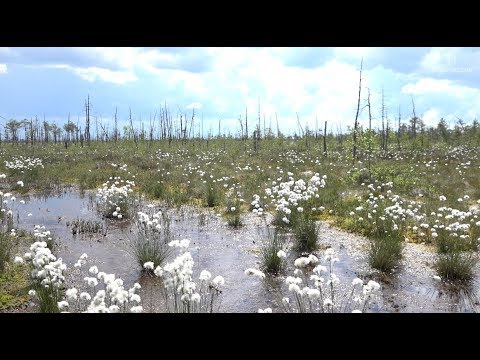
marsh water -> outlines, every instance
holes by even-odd
[[[35,225],[44,225],[46,230],[50,230],[56,242],[55,254],[65,261],[70,270],[83,252],[89,256],[85,271],[94,264],[102,271],[115,274],[124,280],[126,289],[138,281],[142,286],[140,293],[145,312],[164,312],[165,308],[161,292],[161,282],[144,275],[131,252],[130,243],[132,239],[132,221],[126,219],[117,221],[103,219],[97,210],[95,193],[65,188],[52,193],[23,196],[24,204],[16,202],[14,209],[18,213],[17,224],[22,229],[33,231]],[[280,311],[281,296],[290,296],[284,284],[285,277],[293,273],[294,254],[289,254],[287,268],[284,274],[264,281],[244,274],[245,268],[260,268],[261,245],[266,224],[262,219],[252,214],[245,214],[243,220],[244,226],[238,229],[232,229],[221,216],[210,209],[186,206],[177,209],[168,209],[172,239],[188,238],[191,242],[189,250],[195,262],[194,273],[195,279],[203,268],[209,270],[213,276],[222,275],[225,279],[219,312],[256,312],[260,308],[272,307],[273,311]],[[460,290],[456,287],[447,286],[420,271],[411,271],[408,264],[401,265],[391,277],[380,277],[368,268],[365,249],[362,249],[360,237],[331,227],[322,223],[319,242],[324,247],[329,245],[337,251],[340,262],[336,264],[335,272],[344,286],[348,287],[356,275],[366,280],[373,278],[382,285],[382,297],[373,310],[379,312],[475,312],[480,309],[476,294],[477,288],[475,283],[468,289]],[[101,226],[101,232],[90,234],[72,234],[72,223],[76,220],[90,221]],[[76,270],[68,276],[69,281],[78,284],[87,275]],[[135,201],[136,210],[143,210],[150,203],[138,197]],[[161,209],[157,203],[155,209]]]

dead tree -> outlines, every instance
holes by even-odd
[[[278,120],[277,113],[275,113],[276,118],[277,130],[277,135],[278,139],[280,137],[280,133]]]
[[[361,64],[360,72],[359,87],[358,98],[356,115],[354,124],[353,137],[353,149],[352,153],[353,155],[352,162],[352,166],[355,162],[357,150],[357,137],[358,119],[360,108],[361,88],[362,75],[363,63],[363,59],[362,57]]]
[[[372,140],[373,142],[372,134],[372,121],[371,112],[370,93],[370,89],[368,89],[367,106],[369,110],[369,134],[368,153],[368,165],[369,177],[371,180],[371,164],[372,146]]]
[[[327,122],[325,119],[324,129],[323,146],[323,150],[324,156],[327,156],[327,141],[326,143],[327,135]]]
[[[114,121],[114,142],[116,143],[118,139],[118,128],[117,111],[117,107],[115,108]]]
[[[381,146],[382,151],[386,150],[385,149],[385,115],[384,96],[384,91],[382,86],[382,100],[381,111],[382,127]]]
[[[246,106],[245,115],[245,140],[248,140],[248,109]]]
[[[399,151],[400,149],[400,138],[401,122],[401,108],[399,104],[399,111],[398,122],[397,139],[397,147]]]
[[[306,146],[308,149],[308,136],[305,136],[305,131],[304,133],[303,127],[302,127],[300,122],[298,113],[296,113],[297,119],[297,121],[300,131],[301,129],[302,137],[305,137],[306,142]]]
[[[89,94],[87,97],[87,100],[85,104],[86,116],[86,122],[85,135],[85,139],[87,143],[87,145],[90,145],[90,109]]]
[[[417,119],[416,117],[414,101],[413,96],[411,96],[412,104],[413,117],[412,122],[412,126],[413,138],[416,139],[416,123]]]

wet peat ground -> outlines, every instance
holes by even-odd
[[[19,203],[19,196],[13,208],[19,213],[17,227],[33,232],[34,225],[44,225],[56,239],[56,255],[64,260],[70,269],[82,253],[87,253],[89,257],[87,265],[67,274],[69,284],[80,284],[90,266],[95,265],[102,271],[115,274],[124,280],[125,288],[131,287],[136,281],[143,285],[139,292],[145,312],[166,312],[160,280],[140,274],[142,270],[131,254],[129,243],[132,237],[130,220],[102,220],[96,209],[95,193],[64,189],[54,194],[24,196],[25,204]],[[284,274],[262,281],[244,274],[245,268],[260,267],[262,232],[266,225],[263,219],[251,214],[245,214],[242,220],[245,225],[239,229],[231,229],[224,219],[207,208],[182,207],[168,210],[171,221],[171,232],[174,239],[190,238],[190,251],[195,262],[194,273],[195,279],[203,268],[209,270],[213,276],[222,275],[225,279],[219,312],[251,313],[270,306],[274,311],[279,311],[281,296],[290,296],[284,285],[284,278],[293,273],[294,253],[289,253],[287,269]],[[367,261],[368,239],[333,227],[323,221],[320,225],[319,242],[322,248],[333,247],[337,252],[340,262],[336,264],[335,272],[340,279],[343,287],[348,288],[352,279],[357,276],[365,280],[374,279],[382,285],[382,297],[372,311],[379,312],[477,312],[480,308],[478,297],[478,286],[475,280],[469,289],[459,289],[434,279],[435,272],[432,267],[435,259],[434,250],[426,245],[406,243],[400,266],[388,277],[380,274],[370,268]],[[106,230],[102,233],[72,235],[71,224],[75,219],[100,221]],[[35,305],[29,304],[23,308],[7,310],[7,312],[35,312]],[[138,210],[144,211],[148,203],[137,198]],[[476,266],[476,279],[480,277],[480,266]],[[157,203],[155,211],[160,209]]]

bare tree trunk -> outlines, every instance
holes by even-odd
[[[277,135],[278,139],[280,137],[280,133],[278,120],[277,113],[275,113],[276,117],[277,131]]]
[[[90,109],[89,96],[88,94],[85,108],[86,106],[86,121],[85,136],[85,140],[86,140],[88,145],[90,145]]]
[[[95,117],[95,122],[96,132],[96,136],[95,136],[97,143],[99,140],[98,122],[98,118],[96,115]]]
[[[399,104],[399,112],[398,123],[397,140],[397,145],[399,151],[400,149],[400,137],[401,121],[401,108]]]
[[[414,103],[413,96],[411,96],[412,103],[413,119],[412,129],[413,133],[413,138],[416,139],[416,120],[417,120],[415,112],[415,107]]]
[[[248,109],[246,106],[245,115],[245,140],[248,140]]]
[[[114,121],[114,142],[116,143],[118,139],[118,128],[117,111],[117,107],[115,108]]]
[[[385,144],[385,151],[388,152],[389,133],[389,122],[387,110],[385,110],[386,122],[386,127]]]
[[[133,122],[131,114],[131,110],[129,107],[129,112],[130,130],[131,136],[133,136],[133,139],[136,147],[138,150],[138,146],[137,139],[133,125]]]
[[[258,99],[258,119],[257,136],[257,140],[260,141],[261,137],[260,129],[261,125],[261,121],[260,108],[260,99]]]
[[[325,121],[324,125],[324,129],[323,146],[323,150],[324,156],[327,156],[327,141],[326,143],[327,135],[327,121]]]
[[[384,110],[385,112],[384,101],[384,91],[382,86],[382,106],[381,110],[382,124],[382,129],[381,144],[381,148],[383,152],[385,149],[385,126],[384,122],[385,116]]]
[[[356,162],[355,161],[357,153],[357,137],[358,119],[360,108],[361,88],[362,73],[363,65],[363,59],[362,57],[361,63],[360,74],[359,87],[358,98],[356,115],[354,125],[353,138],[352,165]]]
[[[368,165],[369,177],[371,180],[371,166],[372,148],[372,135],[371,120],[372,120],[371,116],[371,112],[370,93],[370,89],[368,89],[367,105],[369,110],[369,132],[368,161]]]

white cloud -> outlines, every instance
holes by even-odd
[[[446,75],[452,75],[456,73],[471,73],[478,70],[480,67],[480,50],[476,49],[452,48],[433,48],[420,60],[420,70],[421,70],[427,73],[436,73]]]
[[[402,93],[417,95],[438,94],[446,94],[451,96],[454,98],[463,98],[471,96],[478,96],[480,92],[477,88],[473,88],[468,86],[462,85],[457,84],[451,80],[443,79],[422,78],[416,82],[407,84],[401,88]]]
[[[457,116],[468,118],[480,112],[480,91],[477,86],[480,63],[479,49],[447,48],[424,49],[411,55],[408,49],[397,52],[384,48],[331,48],[327,49],[307,48],[235,48],[222,48],[155,49],[149,48],[75,48],[66,55],[61,51],[38,53],[42,66],[64,69],[90,82],[101,81],[116,84],[127,84],[122,91],[110,93],[112,103],[138,103],[139,112],[147,111],[163,102],[176,109],[201,109],[205,120],[205,129],[212,128],[218,130],[218,120],[222,118],[222,126],[234,132],[239,128],[238,117],[244,119],[246,106],[248,110],[249,124],[258,121],[258,107],[260,102],[261,126],[265,115],[267,128],[271,122],[275,130],[277,114],[281,131],[298,131],[296,112],[304,127],[308,122],[310,129],[315,129],[316,117],[320,128],[327,119],[329,129],[336,131],[339,126],[344,131],[353,124],[357,103],[360,59],[364,58],[361,105],[365,105],[367,87],[371,89],[372,115],[376,127],[379,120],[382,87],[385,91],[385,102],[390,119],[402,108],[402,117],[409,116],[411,105],[410,95],[414,96],[416,111],[428,122],[437,123],[439,117]],[[459,67],[472,67],[476,72],[462,83],[462,78],[453,76],[453,70],[448,68],[449,61]],[[364,110],[360,117],[361,124],[365,124],[369,112]]]
[[[441,118],[442,116],[440,111],[436,108],[431,108],[424,113],[422,119],[424,122],[426,126],[436,126]]]
[[[5,64],[0,64],[0,74],[6,74],[7,72],[7,65]]]
[[[50,67],[59,68],[68,70],[79,76],[84,79],[90,82],[94,82],[98,79],[106,82],[110,82],[116,84],[124,84],[128,82],[136,81],[138,79],[136,75],[128,71],[114,71],[109,69],[97,67],[89,67],[85,68],[77,67],[71,67],[73,66],[62,64],[64,65],[59,65],[47,66]]]

